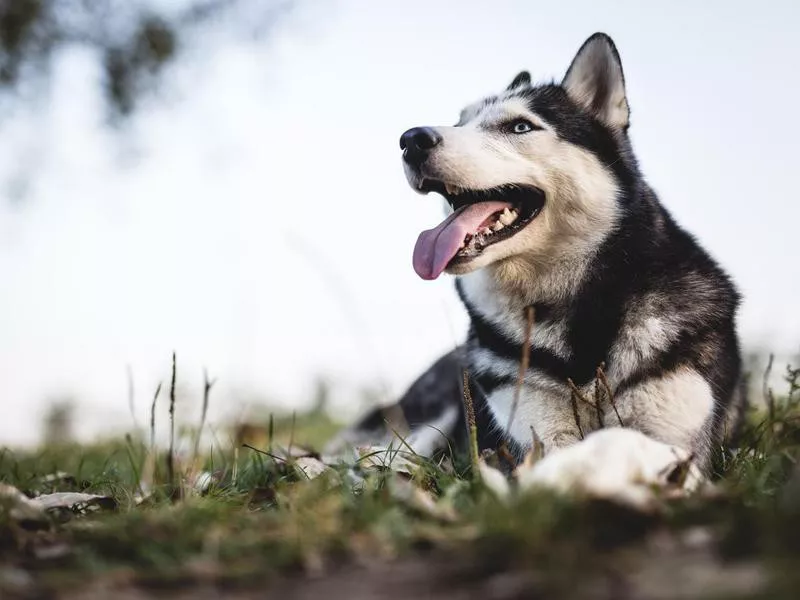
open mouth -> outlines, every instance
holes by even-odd
[[[454,209],[454,213],[435,228],[421,233],[414,250],[414,267],[419,276],[425,279],[436,279],[447,267],[471,261],[493,244],[509,239],[537,217],[545,204],[545,194],[538,188],[527,185],[509,184],[482,190],[473,190],[456,187],[436,180],[425,179],[420,182],[419,189],[423,192],[436,192],[442,195]]]

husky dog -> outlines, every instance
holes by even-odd
[[[489,448],[505,440],[518,459],[538,440],[546,452],[575,443],[593,429],[622,426],[633,428],[655,439],[688,450],[701,468],[707,470],[712,450],[737,428],[745,403],[735,319],[740,297],[728,275],[672,217],[640,173],[629,137],[630,113],[620,57],[611,38],[599,32],[585,40],[560,83],[534,85],[527,70],[519,73],[505,90],[467,106],[454,126],[414,127],[401,135],[403,170],[412,189],[423,194],[435,192],[446,199],[449,215],[439,225],[420,234],[413,255],[413,268],[426,281],[450,273],[471,320],[466,342],[437,361],[396,404],[411,430],[411,441],[421,453],[432,451],[444,432],[458,447],[466,442],[462,403],[465,370],[477,415],[480,446]],[[340,437],[338,443],[373,443],[387,433],[383,410],[377,409]]]

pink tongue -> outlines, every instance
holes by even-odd
[[[458,210],[433,229],[421,232],[415,246],[413,258],[413,266],[416,272],[422,279],[429,280],[436,279],[444,270],[452,258],[458,253],[464,240],[467,235],[476,233],[479,227],[493,214],[511,206],[507,202],[492,201],[473,204]]]

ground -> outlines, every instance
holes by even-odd
[[[321,410],[241,427],[231,435],[232,442],[195,455],[191,438],[177,438],[175,452],[152,449],[147,435],[81,446],[67,443],[25,453],[6,449],[0,456],[0,477],[6,496],[0,495],[0,598],[18,598],[254,598],[270,593],[282,598],[474,598],[790,598],[800,579],[800,467],[800,391],[797,371],[788,370],[788,392],[777,396],[767,393],[764,404],[750,412],[739,452],[717,450],[714,491],[660,501],[656,510],[642,512],[612,503],[536,490],[502,499],[476,472],[469,457],[401,460],[388,465],[367,454],[346,464],[324,466],[314,451],[337,427]],[[63,496],[64,491],[94,496]]]

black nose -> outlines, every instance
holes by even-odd
[[[416,127],[410,129],[403,133],[400,139],[400,147],[404,152],[404,159],[413,166],[417,167],[421,165],[427,157],[430,150],[440,143],[442,138],[433,128],[427,127]]]

